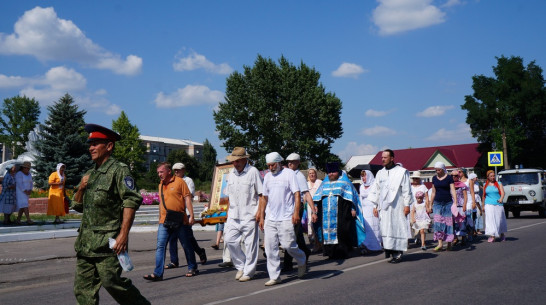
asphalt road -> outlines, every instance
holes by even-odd
[[[207,249],[209,263],[200,267],[201,274],[194,278],[184,278],[186,267],[165,271],[163,282],[148,282],[141,277],[153,271],[156,238],[154,233],[130,233],[130,254],[136,268],[126,274],[153,304],[337,304],[421,304],[425,303],[448,304],[543,304],[546,299],[546,219],[537,217],[534,213],[522,213],[522,218],[508,220],[507,242],[489,244],[484,237],[465,248],[460,247],[451,252],[434,253],[431,249],[424,251],[412,245],[401,264],[389,265],[382,254],[367,256],[356,256],[346,260],[328,260],[318,255],[311,255],[309,273],[301,281],[294,273],[281,275],[283,283],[269,288],[263,285],[268,279],[264,258],[260,257],[257,275],[251,282],[241,283],[234,280],[235,269],[224,269],[217,266],[221,261],[221,252],[210,248],[215,232],[195,232],[198,242]],[[72,290],[75,266],[75,257],[73,249],[74,238],[5,243],[0,245],[0,304],[75,304]],[[101,304],[116,304],[105,290],[101,289]],[[181,262],[186,261],[180,249]],[[431,239],[433,234],[427,234],[427,239]]]

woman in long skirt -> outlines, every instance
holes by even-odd
[[[500,242],[505,240],[505,232],[507,232],[507,226],[503,203],[503,199],[505,194],[501,183],[496,181],[494,171],[490,170],[487,173],[487,180],[484,189],[483,201],[485,204],[485,211],[486,225],[485,234],[490,236],[487,241],[491,243],[495,241],[495,238],[500,238]]]
[[[378,251],[382,250],[381,242],[380,223],[379,218],[374,216],[373,211],[374,206],[372,202],[367,199],[369,190],[369,188],[375,179],[373,173],[368,170],[361,170],[361,177],[360,194],[362,213],[363,213],[366,236],[364,243],[365,248],[362,249],[363,254],[368,251]]]
[[[433,202],[434,228],[434,240],[438,240],[438,246],[434,248],[434,252],[443,251],[443,243],[444,241],[448,242],[448,248],[451,248],[451,243],[454,239],[453,220],[451,209],[453,202],[456,201],[456,195],[453,178],[448,174],[444,163],[440,162],[436,162],[435,166],[436,174],[433,178],[433,182],[431,196],[430,200]]]

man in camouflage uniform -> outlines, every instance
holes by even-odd
[[[115,142],[121,139],[120,135],[104,127],[93,124],[87,124],[84,129],[90,133],[88,140],[90,154],[95,166],[83,176],[73,200],[73,209],[83,214],[78,236],[75,243],[75,249],[77,253],[77,262],[74,286],[74,291],[78,304],[99,304],[99,290],[102,285],[119,304],[150,304],[133,284],[130,279],[121,277],[122,268],[116,255],[128,250],[128,236],[137,210],[142,202],[142,198],[136,190],[134,181],[127,166],[117,161],[111,157]],[[110,250],[108,238],[116,239],[116,245]]]

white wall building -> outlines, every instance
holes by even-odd
[[[203,148],[203,143],[193,142],[195,141],[158,137],[140,135],[140,138],[147,149],[144,156],[146,167],[149,169],[150,164],[154,162],[162,162],[166,161],[168,155],[171,151],[178,150],[185,150],[188,155],[192,156],[199,160],[202,160]]]

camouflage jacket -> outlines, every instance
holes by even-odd
[[[83,213],[81,225],[78,231],[79,233],[75,243],[75,249],[78,256],[93,257],[102,257],[115,255],[108,245],[108,238],[115,238],[120,231],[124,208],[132,208],[137,210],[142,202],[142,197],[136,190],[134,180],[131,176],[128,167],[124,164],[109,157],[100,167],[89,170],[85,175],[89,175],[87,187],[83,196],[82,202],[72,201],[72,208],[77,211]]]

